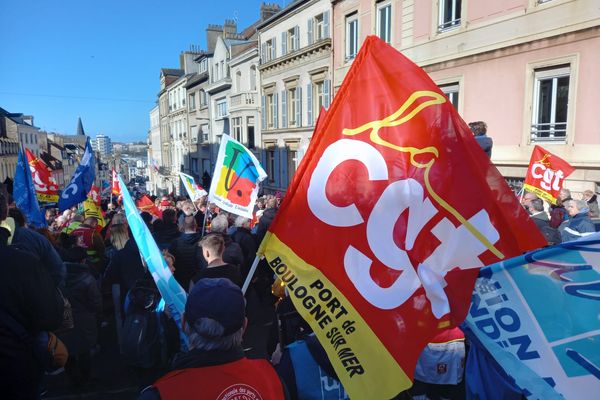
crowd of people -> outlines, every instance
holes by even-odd
[[[124,211],[115,203],[104,204],[105,218],[101,222],[75,208],[59,213],[54,207],[46,210],[47,228],[32,229],[5,189],[0,191],[0,314],[0,391],[9,398],[38,398],[44,389],[44,374],[65,372],[74,388],[84,387],[94,375],[94,359],[102,350],[98,345],[98,331],[111,320],[115,321],[122,361],[130,367],[142,399],[170,398],[201,383],[204,392],[217,395],[226,387],[266,398],[315,398],[314,390],[328,388],[331,398],[347,398],[326,355],[306,323],[299,316],[266,262],[261,261],[246,293],[241,292],[259,246],[278,210],[282,196],[267,196],[257,199],[254,220],[230,214],[203,199],[196,202],[167,196],[155,198],[157,216],[143,211],[142,217],[177,281],[188,294],[182,327],[189,341],[189,351],[182,354],[180,331],[167,308],[161,308],[160,295],[129,228]],[[550,244],[576,239],[595,231],[590,217],[598,217],[598,204],[594,192],[586,192],[581,200],[572,199],[569,191],[564,189],[558,203],[545,212],[544,201],[532,193],[525,193],[521,202]],[[436,360],[436,346],[425,350],[416,373],[416,384],[412,391],[399,396],[435,395],[437,384],[449,398],[460,398],[465,355],[464,337],[458,329],[444,333],[439,343],[463,343],[444,350],[452,368],[452,379],[428,378],[428,360]],[[312,376],[321,377],[312,385],[305,385]]]

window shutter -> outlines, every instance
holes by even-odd
[[[272,60],[276,58],[276,39],[274,36],[272,39],[272,45],[273,43],[271,50],[271,58]]]
[[[280,167],[281,173],[281,188],[286,189],[288,185],[288,178],[289,174],[288,167],[288,153],[287,148],[288,147],[284,146],[280,149],[281,155],[280,154],[281,169]]]
[[[287,53],[287,32],[282,32],[281,35],[281,42],[282,40],[281,46],[282,56],[286,55]]]
[[[286,89],[281,91],[282,101],[282,114],[281,112],[282,118],[281,116],[282,124],[282,128],[287,128],[288,124],[287,119],[287,93]]]
[[[299,26],[295,26],[294,30],[295,34],[295,50],[301,49],[300,48],[300,39],[299,30]]]
[[[308,45],[311,45],[313,42],[313,24],[314,22],[312,16],[308,21],[307,32],[307,36],[308,40],[307,41]]]
[[[263,94],[261,97],[261,128],[262,130],[266,130],[267,129],[266,120],[266,98]]]
[[[323,24],[324,38],[328,38],[330,37],[329,28],[329,11],[325,11],[323,14]]]
[[[274,93],[273,96],[273,129],[278,129],[279,125],[278,124],[278,93]]]
[[[262,43],[261,46],[261,62],[264,63],[266,62],[266,43]]]
[[[295,119],[297,128],[298,127],[302,126],[302,122],[301,103],[302,105],[301,98],[301,86],[297,86],[296,89],[296,96],[295,103],[296,112]]]
[[[312,88],[312,84],[308,83],[310,84],[307,84],[307,126],[312,126],[313,124],[313,115]]]
[[[330,102],[330,80],[325,79],[323,84],[324,98],[324,106],[326,109],[329,108]]]
[[[280,187],[280,174],[281,170],[280,165],[280,151],[278,147],[274,147],[274,163],[275,169],[273,172],[273,176],[274,184],[276,187]]]

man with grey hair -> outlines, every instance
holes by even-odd
[[[527,209],[531,217],[531,218],[545,238],[549,245],[553,245],[561,242],[560,236],[557,229],[551,227],[549,218],[547,213],[545,212],[543,200],[537,197],[529,200]]]
[[[249,359],[245,357],[242,347],[242,338],[247,322],[245,315],[245,300],[240,288],[227,279],[200,279],[190,293],[187,299],[183,321],[184,329],[188,335],[190,351],[176,356],[172,365],[172,371],[158,380],[150,387],[141,392],[140,400],[170,399],[231,399],[235,398],[274,399],[284,399],[288,397],[284,386],[272,366],[265,359]]]
[[[253,261],[256,256],[256,253],[258,249],[258,245],[254,237],[251,232],[251,220],[242,216],[238,216],[235,221],[236,230],[231,236],[232,240],[240,246],[244,259],[244,265],[241,266],[242,276],[246,277]]]
[[[595,228],[589,216],[589,211],[587,203],[585,200],[574,200],[572,199],[565,202],[565,207],[569,215],[569,220],[566,221],[558,228],[563,242],[572,241],[590,235],[595,232]]]

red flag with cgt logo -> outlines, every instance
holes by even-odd
[[[350,398],[390,398],[410,387],[416,362],[423,347],[439,332],[462,322],[468,310],[475,279],[480,267],[543,245],[544,241],[499,173],[478,146],[470,130],[446,98],[425,72],[380,39],[372,36],[367,38],[353,63],[322,124],[318,126],[308,150],[291,184],[284,201],[259,250],[275,273],[287,286],[287,290],[299,313],[309,322],[326,351]]]
[[[533,150],[524,184],[524,189],[536,194],[550,203],[555,204],[562,188],[564,180],[575,170],[569,163],[544,149],[540,146],[536,145]]]

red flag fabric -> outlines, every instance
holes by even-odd
[[[97,185],[92,185],[92,186],[89,193],[88,194],[88,198],[92,200],[96,205],[100,206],[101,204],[101,198],[100,189]]]
[[[534,193],[552,204],[556,204],[558,197],[563,186],[564,181],[575,169],[569,163],[539,146],[540,145],[536,145],[533,150],[524,184],[524,189]]]
[[[112,172],[112,180],[111,191],[113,195],[121,195],[121,190],[118,178],[118,176],[115,169],[113,167]]]
[[[146,195],[143,195],[138,201],[137,199],[136,205],[138,209],[142,212],[146,211],[158,218],[162,218],[162,213],[151,199]]]
[[[499,173],[477,144],[470,130],[443,94],[425,72],[380,39],[370,35],[365,41],[323,121],[316,132],[279,211],[259,249],[275,273],[287,286],[287,290],[298,311],[312,327],[327,353],[350,398],[390,398],[410,387],[415,365],[423,347],[439,332],[462,322],[468,310],[475,279],[480,267],[546,244]]]
[[[26,154],[30,168],[34,184],[37,199],[42,202],[58,202],[58,186],[50,170],[46,164],[28,149],[26,149]]]

